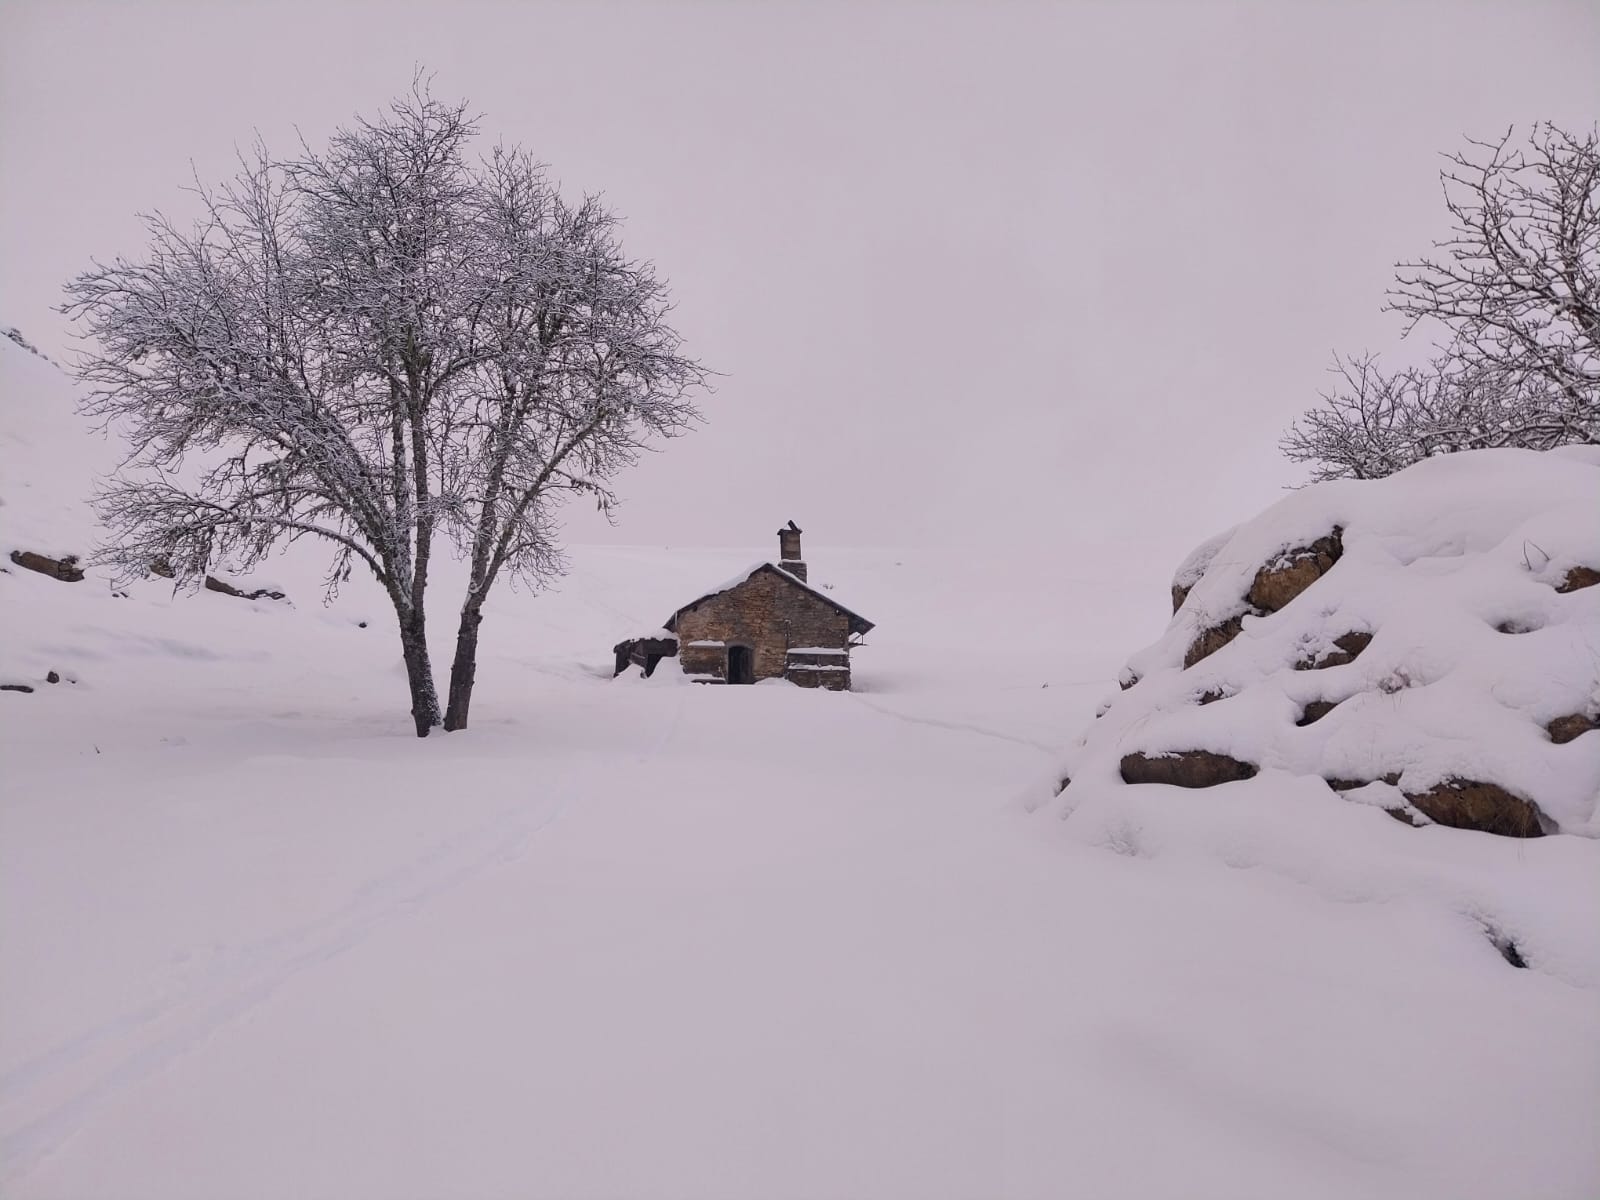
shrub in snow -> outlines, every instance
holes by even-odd
[[[1157,785],[1227,789],[1297,776],[1320,780],[1349,800],[1380,806],[1414,824],[1438,823],[1522,837],[1557,832],[1599,835],[1600,735],[1600,581],[1600,448],[1571,447],[1554,451],[1490,450],[1433,459],[1378,481],[1329,481],[1295,493],[1189,556],[1172,583],[1181,604],[1160,640],[1131,657],[1122,675],[1125,689],[1094,723],[1060,771],[1052,802],[1067,816],[1085,797],[1108,790]]]

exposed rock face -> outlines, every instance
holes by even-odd
[[[1574,713],[1554,719],[1546,725],[1546,730],[1552,742],[1560,744],[1571,742],[1586,733],[1600,728],[1600,717],[1579,713]]]
[[[1381,782],[1391,785],[1399,785],[1400,773],[1387,773],[1376,780],[1331,778],[1325,780],[1330,789],[1336,792],[1345,792],[1365,787],[1374,782]],[[1421,828],[1427,822],[1417,819],[1418,811],[1411,808],[1396,806],[1382,809],[1386,814],[1399,821],[1414,828]]]
[[[1181,608],[1194,587],[1206,574],[1216,554],[1227,542],[1235,530],[1230,529],[1208,539],[1191,552],[1174,573],[1170,586],[1174,615]]]
[[[1303,727],[1308,726],[1323,718],[1338,705],[1338,701],[1318,700],[1307,704],[1296,722],[1296,726]]]
[[[1396,786],[1399,782],[1401,776],[1397,773],[1387,773],[1376,780],[1366,779],[1355,779],[1329,778],[1325,780],[1329,787],[1335,791],[1346,791],[1364,787],[1373,782],[1381,782]]]
[[[204,589],[235,597],[253,600],[265,599],[280,600],[287,598],[284,592],[268,589],[259,589],[250,592],[246,592],[211,575],[206,575],[204,582]]]
[[[1556,591],[1562,593],[1568,593],[1600,584],[1600,570],[1582,565],[1571,568],[1568,572],[1563,582],[1557,586]]]
[[[1370,632],[1356,630],[1347,632],[1334,639],[1335,650],[1329,651],[1313,659],[1304,659],[1295,664],[1296,670],[1315,670],[1348,664],[1356,659],[1371,643],[1373,636]]]
[[[1541,812],[1533,803],[1494,784],[1477,781],[1450,779],[1422,793],[1405,793],[1409,803],[1438,824],[1513,837],[1540,837],[1545,833]]]
[[[1259,610],[1268,613],[1280,611],[1330,570],[1342,555],[1342,529],[1336,526],[1332,532],[1309,545],[1288,551],[1275,562],[1264,565],[1257,571],[1245,598]]]
[[[1190,667],[1219,650],[1238,636],[1242,629],[1243,614],[1239,614],[1220,624],[1204,630],[1191,643],[1185,655],[1184,664],[1185,668]]]
[[[13,550],[9,557],[14,564],[65,582],[75,582],[83,580],[85,576],[83,570],[77,566],[79,559],[75,554],[57,559],[31,552]]]
[[[1263,616],[1279,611],[1324,575],[1342,556],[1342,529],[1335,527],[1333,531],[1309,545],[1288,551],[1257,571],[1244,599],[1251,606],[1250,615]],[[1242,631],[1243,612],[1219,624],[1203,630],[1191,643],[1185,655],[1185,668],[1192,666],[1228,644]],[[1174,584],[1171,588],[1175,614],[1181,607],[1193,585],[1186,587]]]
[[[1258,772],[1257,766],[1224,755],[1202,750],[1189,750],[1151,756],[1139,752],[1122,757],[1120,766],[1122,779],[1128,784],[1161,783],[1188,788],[1202,788],[1253,778]]]

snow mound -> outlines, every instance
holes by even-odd
[[[1383,809],[1413,825],[1439,823],[1496,833],[1600,835],[1600,571],[1600,448],[1560,452],[1496,450],[1442,456],[1378,481],[1334,481],[1302,489],[1192,554],[1172,582],[1179,607],[1162,638],[1129,659],[1123,689],[1062,764],[1053,798],[1034,797],[1068,814],[1095,793],[1168,784],[1256,794],[1293,780]]]

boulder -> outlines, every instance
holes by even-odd
[[[1561,745],[1570,742],[1586,733],[1600,728],[1600,716],[1594,716],[1582,713],[1573,713],[1554,719],[1544,727],[1551,741]]]
[[[1257,609],[1267,613],[1280,611],[1330,570],[1342,555],[1342,528],[1336,526],[1330,533],[1306,546],[1288,551],[1273,562],[1262,566],[1257,572],[1245,597]]]
[[[1408,803],[1438,824],[1506,836],[1523,838],[1543,836],[1545,832],[1543,815],[1535,804],[1495,784],[1472,780],[1448,779],[1421,793],[1405,792]]]
[[[78,567],[79,557],[75,555],[70,555],[57,559],[27,551],[13,550],[10,554],[10,561],[19,566],[66,582],[76,582],[85,579],[84,571]]]
[[[1375,779],[1359,779],[1327,778],[1325,781],[1332,790],[1342,792],[1367,786],[1374,782],[1381,782],[1391,785],[1398,785],[1400,778],[1399,773],[1388,773]]]
[[[1353,630],[1340,635],[1333,640],[1335,649],[1313,658],[1302,659],[1294,665],[1296,670],[1314,670],[1349,664],[1360,655],[1371,643],[1374,634],[1365,631]]]
[[[284,592],[267,589],[259,589],[250,592],[246,592],[228,583],[208,574],[204,581],[205,589],[231,596],[251,600],[267,599],[280,600],[287,598]]]
[[[1562,593],[1568,593],[1600,584],[1600,570],[1591,567],[1579,565],[1572,568],[1568,571],[1562,583],[1556,587],[1556,591]]]
[[[1184,659],[1184,667],[1188,668],[1221,649],[1239,635],[1242,629],[1243,614],[1239,614],[1217,625],[1201,631],[1191,643],[1186,651]]]
[[[1205,575],[1218,552],[1225,546],[1236,530],[1229,529],[1208,539],[1191,551],[1174,573],[1170,586],[1171,597],[1174,615],[1180,610],[1192,590]]]
[[[1323,718],[1338,705],[1339,701],[1317,700],[1309,703],[1305,706],[1295,724],[1300,727],[1308,726]]]
[[[1251,778],[1259,772],[1256,766],[1225,755],[1203,750],[1186,750],[1154,755],[1135,753],[1124,756],[1120,763],[1121,778],[1128,784],[1159,783],[1188,788],[1204,788]]]

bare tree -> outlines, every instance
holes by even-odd
[[[1449,156],[1440,177],[1453,231],[1432,256],[1399,265],[1387,308],[1407,317],[1406,334],[1427,323],[1447,335],[1431,367],[1384,375],[1372,357],[1334,361],[1339,383],[1283,437],[1280,446],[1291,459],[1313,464],[1314,479],[1383,476],[1428,456],[1464,449],[1510,446],[1544,449],[1572,442],[1600,442],[1600,135],[1572,135],[1548,123],[1534,127],[1525,147],[1514,147],[1512,131],[1496,142],[1470,142],[1468,151]]]
[[[612,237],[616,220],[593,198],[569,209],[525,153],[505,150],[478,164],[465,155],[477,124],[463,105],[437,102],[420,83],[379,117],[336,132],[326,149],[281,162],[258,146],[229,185],[199,191],[206,217],[185,231],[158,214],[147,220],[152,242],[143,261],[99,264],[69,283],[65,311],[83,321],[93,345],[78,364],[88,412],[124,428],[134,447],[123,472],[102,491],[97,505],[111,536],[100,557],[136,574],[161,561],[182,579],[197,579],[219,560],[250,567],[284,544],[309,536],[329,544],[331,592],[358,563],[376,578],[394,606],[418,736],[442,723],[427,641],[426,598],[431,558],[441,536],[471,558],[473,569],[452,680],[452,729],[466,726],[483,601],[502,570],[539,582],[561,567],[554,520],[562,496],[582,490],[612,504],[606,481],[650,436],[682,433],[696,417],[689,396],[705,379],[666,321],[671,307],[650,266],[626,260]]]
[[[1408,317],[1408,331],[1422,321],[1440,321],[1451,332],[1450,358],[1471,369],[1490,367],[1512,378],[1537,377],[1573,402],[1595,403],[1600,390],[1600,137],[1595,130],[1579,137],[1546,123],[1534,127],[1526,146],[1513,148],[1511,129],[1498,142],[1469,141],[1470,150],[1448,156],[1441,178],[1445,202],[1454,223],[1450,238],[1436,245],[1437,255],[1399,265],[1388,308]]]
[[[667,322],[671,302],[650,265],[628,261],[615,238],[617,220],[594,196],[570,207],[526,152],[497,150],[486,168],[477,215],[489,253],[479,344],[485,348],[453,417],[448,476],[468,484],[457,488],[470,553],[468,589],[461,608],[444,725],[449,730],[466,728],[476,673],[477,644],[485,599],[503,571],[536,583],[561,567],[551,530],[551,498],[574,493],[590,496],[608,513],[616,500],[606,481],[635,460],[647,437],[680,434],[696,419],[688,395],[704,383],[704,370],[681,354],[681,339]]]
[[[1285,434],[1279,446],[1291,460],[1311,464],[1313,482],[1341,478],[1369,479],[1388,475],[1434,455],[1472,449],[1515,447],[1543,450],[1574,442],[1600,442],[1600,405],[1572,405],[1543,378],[1510,376],[1492,368],[1466,369],[1448,362],[1385,374],[1373,355],[1334,361],[1336,384],[1322,395],[1323,404],[1311,410]]]

